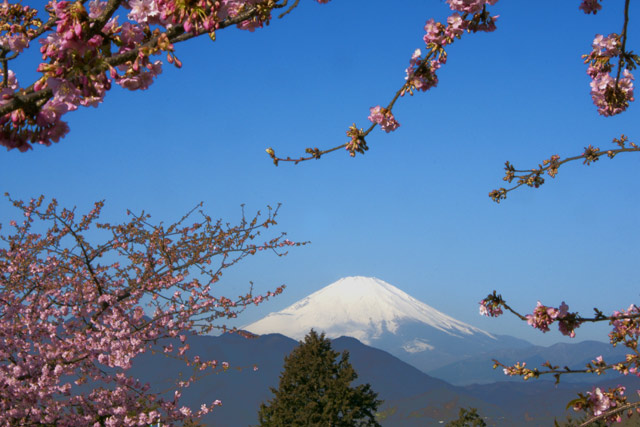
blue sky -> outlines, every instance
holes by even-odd
[[[521,189],[498,206],[487,197],[488,191],[501,186],[505,159],[527,169],[553,154],[575,155],[590,143],[604,149],[623,132],[639,143],[638,105],[616,118],[599,117],[589,97],[589,80],[580,55],[589,52],[594,35],[621,31],[623,1],[607,1],[596,17],[578,11],[579,1],[519,2],[500,2],[492,9],[500,16],[496,33],[467,35],[450,47],[448,63],[440,70],[438,88],[400,100],[393,112],[402,126],[390,135],[376,129],[368,138],[368,154],[352,158],[340,151],[319,161],[274,167],[264,150],[272,146],[281,155],[299,155],[307,146],[329,147],[346,142],[345,130],[353,123],[367,128],[369,107],[386,104],[404,81],[404,70],[414,49],[421,48],[425,19],[445,20],[450,11],[443,1],[407,0],[393,4],[379,0],[335,0],[325,6],[306,0],[289,16],[253,33],[233,29],[221,31],[215,43],[205,38],[177,45],[183,69],[168,67],[147,92],[130,92],[115,87],[98,109],[86,108],[67,115],[71,133],[59,144],[25,153],[3,152],[0,171],[1,190],[21,199],[42,194],[83,210],[96,200],[106,199],[105,219],[124,220],[126,209],[150,212],[157,221],[173,221],[202,200],[211,216],[237,221],[243,202],[248,213],[282,202],[279,226],[293,240],[313,242],[283,258],[265,255],[243,262],[225,274],[219,294],[238,295],[253,281],[258,292],[287,284],[285,294],[242,315],[239,326],[282,308],[344,276],[354,275],[377,276],[451,316],[493,332],[509,334],[545,344],[563,340],[556,331],[543,335],[511,317],[488,319],[479,317],[477,302],[494,288],[521,311],[530,311],[538,300],[552,306],[566,300],[572,310],[590,311],[595,305],[608,312],[638,301],[639,197],[634,185],[640,160],[634,154],[586,167],[576,163],[561,168],[558,177],[539,190]],[[576,339],[606,339],[607,327],[582,327]],[[38,55],[32,55],[16,66],[19,79],[26,84]],[[640,44],[633,5],[628,46]],[[7,202],[1,202],[0,222],[6,223],[15,213]]]

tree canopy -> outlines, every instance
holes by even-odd
[[[259,411],[260,426],[379,426],[374,414],[381,402],[369,384],[350,386],[358,376],[349,361],[349,355],[347,351],[340,354],[332,349],[330,340],[323,335],[311,330],[300,344],[285,359],[283,371],[280,377],[278,389],[270,388],[275,397],[266,404],[262,404]]]

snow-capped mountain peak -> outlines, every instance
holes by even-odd
[[[491,334],[455,319],[412,297],[395,286],[376,278],[355,276],[341,279],[308,296],[279,312],[272,313],[264,318],[242,328],[257,334],[278,333],[300,340],[313,328],[320,332],[325,332],[328,337],[350,336],[368,344],[381,338],[383,334],[396,334],[401,325],[416,324],[430,327],[458,338],[479,334],[489,338],[494,338]],[[406,351],[423,351],[434,347],[421,340],[410,343]]]

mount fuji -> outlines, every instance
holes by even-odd
[[[242,328],[257,335],[279,333],[300,341],[312,328],[332,339],[344,336],[353,337],[366,344],[386,351],[427,373],[451,363],[497,349],[526,347],[532,345],[526,341],[507,336],[494,335],[455,319],[416,299],[394,286],[377,278],[356,276],[341,279],[302,299],[281,311],[272,313],[258,321]]]

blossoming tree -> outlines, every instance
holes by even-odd
[[[170,226],[151,224],[149,214],[132,215],[129,221],[118,224],[97,222],[104,203],[96,203],[94,209],[81,216],[73,210],[59,208],[55,199],[45,206],[43,197],[28,203],[13,201],[24,219],[10,222],[11,233],[1,237],[0,258],[0,425],[35,425],[120,426],[183,422],[207,413],[221,402],[212,399],[196,409],[180,406],[181,390],[204,373],[228,368],[230,363],[206,359],[187,353],[190,335],[225,327],[214,322],[234,317],[249,305],[256,304],[282,292],[282,286],[264,295],[245,294],[234,298],[214,296],[212,290],[226,269],[248,256],[268,250],[284,256],[286,248],[297,245],[280,235],[260,242],[262,231],[275,224],[277,210],[271,210],[263,219],[259,214],[234,226],[217,221],[195,209]],[[154,350],[181,359],[194,369],[194,374],[177,382],[171,399],[150,392],[149,387],[127,373],[137,355]],[[174,339],[160,349],[158,339]],[[92,243],[98,236],[102,237],[102,243]]]

